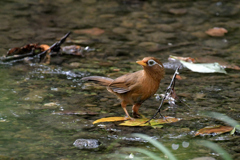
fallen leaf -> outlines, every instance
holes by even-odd
[[[127,120],[120,124],[118,125],[129,126],[156,126],[161,124],[170,123],[176,122],[182,120],[179,118],[170,117],[166,117],[163,119],[154,119],[150,121],[150,125],[149,123],[144,123],[146,122],[150,119],[146,118],[140,119]]]
[[[182,57],[174,56],[170,55],[169,58],[171,62],[171,58],[184,61],[187,62],[193,62],[194,64],[195,60],[196,59],[189,57]]]
[[[102,118],[95,121],[92,123],[94,124],[102,122],[109,122],[122,121],[127,120],[127,118],[125,117],[108,117],[106,118]]]
[[[208,126],[197,131],[195,135],[196,136],[200,135],[202,136],[207,135],[211,135],[215,134],[218,135],[224,133],[229,132],[233,130],[233,127],[227,126],[216,125],[214,126]]]
[[[104,33],[105,31],[99,28],[91,28],[89,29],[82,29],[73,31],[74,33],[81,34],[87,34],[95,36],[98,36]]]
[[[211,56],[204,56],[206,57],[201,57],[194,59],[197,61],[195,62],[202,63],[210,63],[217,62],[224,68],[232,69],[236,70],[240,70],[240,67],[234,64],[232,64],[223,59],[223,58]]]
[[[32,52],[34,49],[34,54],[37,54],[46,50],[50,47],[49,46],[45,44],[40,45],[36,44],[28,44],[26,45],[21,47],[17,47],[13,48],[8,51],[6,56],[20,55]]]
[[[159,125],[162,125],[160,124],[171,123],[176,122],[182,120],[179,118],[169,117],[165,117],[165,119],[154,119],[150,121],[150,125],[149,123],[144,123],[146,122],[150,119],[146,118],[138,119],[130,119],[130,120],[125,117],[109,117],[105,118],[102,118],[95,121],[92,123],[94,124],[102,122],[111,122],[120,121],[124,121],[124,122],[119,124],[119,125],[126,126],[155,126],[159,128],[163,127]]]
[[[218,64],[220,63],[205,63],[195,64],[183,61],[180,60],[180,61],[183,65],[189,69],[194,72],[205,73],[215,73],[215,72],[219,73],[223,73],[227,74],[227,73],[221,65]]]
[[[214,28],[207,30],[205,33],[211,36],[216,37],[220,37],[224,36],[224,34],[228,32],[225,28],[221,28],[215,27]]]
[[[183,79],[180,75],[176,75],[176,79],[181,80]]]

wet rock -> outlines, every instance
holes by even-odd
[[[171,25],[163,24],[159,24],[155,26],[157,27],[156,28],[164,32],[173,32],[175,30],[173,26]]]
[[[146,37],[147,40],[150,41],[161,43],[167,43],[167,39],[171,39],[175,38],[175,35],[172,33],[157,32],[155,32],[153,33],[147,34]]]
[[[125,34],[128,30],[125,28],[121,27],[117,27],[112,30],[114,33],[121,34]]]
[[[100,100],[101,102],[105,102],[108,101],[108,98],[101,98]]]
[[[28,94],[22,98],[22,99],[26,101],[37,102],[42,102],[45,95],[45,91],[43,90],[32,90],[32,91],[28,93],[30,94]]]
[[[80,2],[87,4],[95,4],[96,2],[96,0],[83,0]]]
[[[134,26],[134,23],[130,20],[123,20],[121,24],[122,27],[131,28],[135,27]]]
[[[228,41],[225,39],[208,39],[210,40],[206,40],[204,43],[206,46],[215,48],[220,49],[227,48],[229,44],[228,45]]]
[[[177,15],[183,15],[187,13],[187,10],[184,8],[177,9],[171,8],[173,9],[169,9],[169,13]]]
[[[225,4],[225,3],[218,1],[220,2],[214,3],[208,7],[208,11],[213,15],[220,16],[232,16],[236,15],[239,11],[238,7],[236,6],[238,5],[234,5],[229,3]]]
[[[198,31],[194,32],[192,32],[191,35],[196,37],[199,38],[206,38],[207,36],[204,32]]]
[[[0,30],[9,30],[10,28],[9,22],[7,21],[2,21],[0,26]]]
[[[105,31],[103,29],[97,28],[91,28],[87,29],[83,29],[75,30],[73,32],[77,34],[87,34],[95,36],[98,36],[104,33]]]
[[[93,104],[86,104],[83,106],[88,107],[97,107],[97,105]]]
[[[80,149],[91,149],[98,148],[100,144],[100,142],[98,140],[94,139],[77,139],[73,144],[74,146]]]
[[[147,50],[151,50],[158,49],[159,46],[158,43],[152,42],[142,42],[137,45],[144,48],[146,48]]]
[[[125,49],[116,49],[115,52],[115,56],[128,56],[130,54],[129,50]]]
[[[98,17],[100,18],[105,18],[103,19],[113,18],[117,16],[113,14],[112,14],[103,14]]]
[[[74,68],[79,68],[81,65],[81,63],[75,62],[71,63],[70,62],[70,66]]]

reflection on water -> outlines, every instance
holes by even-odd
[[[133,133],[144,133],[161,142],[180,159],[190,159],[205,156],[219,158],[219,155],[211,153],[207,148],[200,148],[194,144],[194,135],[197,130],[213,124],[222,124],[224,123],[210,118],[204,118],[197,114],[197,111],[214,111],[224,113],[239,122],[239,73],[235,70],[228,70],[228,75],[218,74],[204,74],[194,73],[187,70],[180,70],[183,79],[176,82],[176,92],[191,108],[187,109],[180,103],[178,107],[172,108],[166,104],[161,114],[184,119],[176,123],[164,125],[162,129],[156,129],[148,127],[121,127],[116,123],[108,123],[93,125],[92,122],[100,118],[114,116],[123,116],[124,114],[118,100],[103,87],[95,85],[83,85],[80,79],[87,75],[100,75],[114,77],[142,69],[134,62],[146,56],[160,57],[162,62],[166,62],[169,55],[200,57],[211,56],[233,64],[240,64],[239,47],[239,5],[238,1],[225,2],[221,1],[206,1],[182,2],[176,1],[166,2],[154,0],[150,1],[142,1],[138,0],[130,1],[102,1],[90,0],[74,1],[70,0],[62,1],[51,1],[13,0],[0,2],[0,55],[4,55],[9,48],[17,47],[32,43],[36,43],[52,45],[56,40],[69,31],[73,32],[64,45],[71,45],[72,43],[86,47],[94,48],[83,57],[65,56],[60,55],[52,57],[50,66],[31,62],[26,60],[13,63],[0,63],[0,159],[106,159],[109,153],[119,153],[119,148],[135,146],[141,148],[145,148],[164,157],[156,148],[141,139],[129,136]],[[227,134],[206,138],[220,145],[237,159],[239,147],[238,135],[232,136]],[[147,117],[151,117],[159,105],[159,101],[152,97],[142,105],[139,111]],[[81,150],[72,145],[78,139],[93,139],[101,143],[98,148]],[[224,37],[211,37],[204,32],[213,27],[222,27],[228,30]],[[174,71],[167,69],[165,78],[161,83],[161,87],[158,93],[163,93],[168,84]]]

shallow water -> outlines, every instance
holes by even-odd
[[[167,63],[169,55],[197,57],[209,57],[230,64],[240,64],[239,43],[239,5],[238,1],[225,2],[217,1],[180,2],[174,1],[164,3],[160,1],[142,1],[134,0],[104,1],[88,0],[76,1],[70,0],[49,2],[45,1],[12,1],[0,2],[0,56],[5,55],[9,48],[22,46],[29,43],[41,43],[52,45],[70,30],[72,33],[64,45],[69,45],[78,40],[78,44],[84,47],[88,46],[95,51],[85,52],[85,57],[67,56],[58,56],[52,57],[50,65],[34,63],[24,60],[19,62],[0,64],[0,159],[110,159],[109,154],[117,154],[122,147],[135,147],[144,148],[157,153],[162,157],[165,156],[151,145],[138,138],[129,136],[133,133],[144,133],[160,141],[179,159],[189,159],[206,156],[220,159],[219,155],[209,149],[197,146],[195,140],[200,139],[210,140],[220,145],[236,159],[240,157],[239,133],[235,136],[225,134],[217,136],[199,137],[193,137],[196,131],[207,126],[217,124],[225,125],[224,122],[198,115],[198,111],[213,111],[226,114],[239,122],[240,119],[239,81],[240,75],[238,70],[227,69],[228,74],[206,74],[194,73],[186,69],[180,71],[183,80],[177,81],[175,89],[181,100],[189,105],[190,109],[178,102],[179,107],[171,108],[166,103],[161,114],[180,118],[184,120],[171,124],[166,124],[163,128],[155,129],[148,127],[126,127],[118,126],[118,122],[112,123],[92,124],[93,121],[103,117],[118,116],[125,116],[117,98],[106,91],[104,87],[82,83],[80,79],[87,75],[99,75],[113,77],[142,69],[134,62],[147,56],[154,56]],[[140,112],[147,117],[151,117],[155,112],[160,102],[153,97],[141,105]],[[81,150],[72,145],[76,139],[96,139],[101,143],[98,148]],[[225,27],[229,32],[223,37],[210,37],[204,31],[214,27]],[[165,79],[163,79],[158,93],[164,93],[175,70],[167,69]],[[81,29],[99,28],[95,34],[89,34]],[[137,156],[145,156],[138,153]],[[130,112],[130,105],[127,110]]]

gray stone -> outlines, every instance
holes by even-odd
[[[94,139],[77,139],[73,144],[74,146],[80,149],[91,149],[98,148],[100,144],[100,142],[98,140]]]

